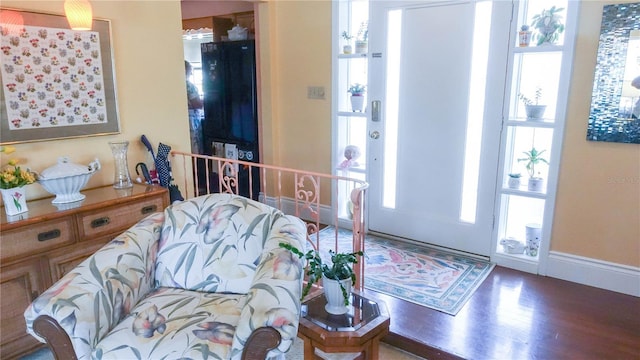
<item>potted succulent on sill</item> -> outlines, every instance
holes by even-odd
[[[318,251],[313,249],[304,253],[295,247],[287,243],[280,243],[279,246],[288,250],[299,257],[307,260],[307,268],[305,273],[308,277],[307,283],[302,292],[301,300],[308,294],[314,283],[322,279],[325,296],[327,300],[327,304],[325,308],[329,313],[339,315],[347,312],[350,299],[351,288],[356,279],[353,270],[352,265],[358,263],[358,256],[364,255],[361,251],[349,253],[339,253],[329,250],[332,264],[330,265],[324,263]]]
[[[364,94],[366,91],[366,86],[358,83],[353,83],[355,84],[350,85],[347,91],[351,94],[350,98],[352,107],[352,111],[357,112],[355,111],[361,112],[363,111],[364,101]]]
[[[538,176],[535,170],[535,166],[540,163],[549,164],[547,160],[541,157],[541,156],[546,150],[539,151],[534,147],[529,151],[522,152],[526,155],[526,157],[518,159],[518,162],[526,162],[526,168],[530,177],[528,181],[528,190],[535,192],[541,192],[543,188],[544,183],[544,179]]]
[[[542,95],[542,89],[539,87],[537,87],[535,93],[534,99],[532,100],[523,94],[518,92],[518,97],[523,103],[525,107],[525,111],[527,116],[527,120],[534,121],[539,121],[543,119],[543,116],[546,109],[546,105],[540,105],[539,101]]]
[[[537,41],[538,46],[545,44],[553,44],[559,39],[559,34],[563,32],[565,27],[561,22],[563,16],[558,13],[564,10],[564,8],[557,8],[553,5],[549,10],[543,9],[540,14],[533,16],[532,21],[532,27],[536,29],[535,37]]]
[[[352,54],[353,50],[352,46],[350,42],[350,40],[354,37],[348,33],[346,32],[348,31],[343,31],[341,35],[341,37],[347,41],[347,45],[343,45],[343,53],[346,54]]]
[[[509,177],[508,182],[508,187],[511,189],[519,189],[521,184],[521,174],[519,173],[509,173],[508,176]]]

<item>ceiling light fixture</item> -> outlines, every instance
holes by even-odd
[[[65,0],[64,5],[65,14],[70,27],[74,30],[91,30],[92,26],[92,9],[91,5],[88,0]]]

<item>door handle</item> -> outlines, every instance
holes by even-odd
[[[371,102],[371,121],[373,122],[377,122],[381,121],[380,115],[381,109],[381,101],[379,100],[375,100]]]
[[[380,132],[378,131],[372,131],[370,134],[370,138],[376,140],[374,139],[378,139],[380,136]]]

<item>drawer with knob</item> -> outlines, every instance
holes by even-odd
[[[73,243],[75,238],[73,222],[70,217],[41,222],[24,228],[6,231],[2,231],[0,260],[4,261],[44,251]]]
[[[83,213],[79,215],[79,241],[85,241],[92,240],[103,235],[115,233],[124,230],[150,214],[164,210],[163,200],[160,196],[155,198],[145,199],[127,204]]]

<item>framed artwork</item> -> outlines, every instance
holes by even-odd
[[[640,3],[604,5],[594,81],[591,106],[587,130],[587,140],[640,144]]]
[[[0,144],[4,144],[112,134],[120,132],[114,72],[110,21],[94,19],[91,31],[77,31],[69,29],[66,16],[0,8],[0,56],[1,60],[0,95]],[[9,20],[19,15],[23,20],[17,25]]]

